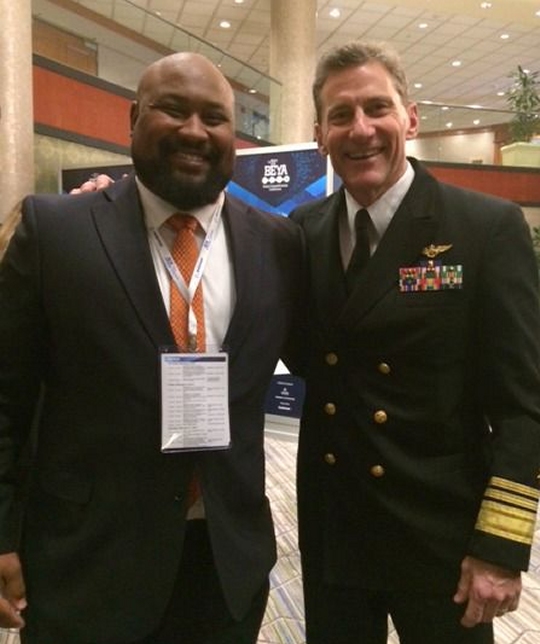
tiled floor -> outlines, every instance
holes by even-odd
[[[305,640],[304,634],[300,562],[296,545],[297,539],[295,501],[295,471],[296,441],[271,433],[267,437],[267,487],[272,506],[277,535],[279,559],[271,575],[271,590],[268,607],[257,644],[303,644]],[[524,575],[524,588],[519,611],[497,620],[495,626],[497,644],[540,644],[540,521],[537,530],[530,571]],[[20,644],[16,633],[0,632],[0,644]],[[388,644],[398,644],[397,636],[390,625]]]

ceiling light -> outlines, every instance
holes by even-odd
[[[443,111],[448,111],[450,108],[447,106],[442,106],[441,109]]]
[[[257,92],[257,90],[253,88],[250,88],[249,91],[250,94],[256,94]]]
[[[448,128],[451,128],[453,124],[452,122],[448,122],[444,125]]]
[[[540,17],[540,10],[536,12],[535,15],[538,17]]]
[[[498,91],[497,94],[497,96],[504,96],[505,94],[505,92],[503,91]]]
[[[224,29],[228,29],[231,27],[231,23],[230,22],[226,20],[222,20],[219,24],[220,27]]]
[[[418,26],[419,29],[426,29],[428,27],[428,23],[420,23]]]
[[[329,16],[336,19],[340,17],[341,16],[341,12],[338,8],[334,8],[329,12]]]
[[[414,88],[419,89],[423,87],[422,83],[417,82],[419,83],[414,83]]]
[[[480,119],[475,119],[474,121],[473,119],[473,124],[475,125],[479,125],[480,123]]]
[[[492,3],[490,2],[481,2],[480,7],[483,9],[488,9],[492,8]]]
[[[452,66],[455,67],[460,67],[462,64],[462,62],[458,60],[456,60],[452,62]]]
[[[505,33],[503,34],[501,34],[500,38],[504,40],[508,39],[510,38],[509,34]]]
[[[234,0],[236,4],[243,4],[244,2],[244,0]]]

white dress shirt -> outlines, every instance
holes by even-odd
[[[341,217],[339,224],[341,256],[344,268],[348,266],[356,241],[356,235],[354,222],[357,211],[363,208],[368,209],[372,225],[369,230],[371,256],[375,252],[394,215],[414,180],[414,170],[408,160],[406,170],[396,183],[390,188],[376,201],[368,207],[358,203],[347,190],[345,190],[346,204],[346,216]]]
[[[236,294],[233,265],[228,241],[220,211],[218,225],[202,278],[207,351],[213,352],[221,349],[235,305]],[[153,261],[162,296],[168,313],[170,305],[170,281],[169,274],[157,249],[151,233],[152,229],[157,229],[171,251],[177,232],[166,224],[167,219],[179,210],[151,192],[137,179],[138,187],[145,218]],[[200,226],[197,236],[200,248],[216,207],[223,208],[224,194],[222,192],[217,202],[197,209],[183,212],[198,219]]]

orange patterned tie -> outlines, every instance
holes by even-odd
[[[189,335],[188,320],[188,304],[172,280],[170,287],[170,321],[176,343],[181,350],[204,352],[206,345],[202,282],[200,282],[194,296],[192,304],[197,323],[197,331],[196,338]],[[199,255],[199,250],[196,235],[196,231],[199,224],[196,218],[186,214],[175,214],[166,221],[176,230],[177,234],[172,250],[172,256],[180,270],[187,287],[188,286]]]
[[[197,332],[196,337],[190,336],[188,325],[188,304],[171,279],[170,286],[170,320],[173,333],[177,346],[183,351],[187,349],[191,351],[204,352],[206,347],[203,295],[202,282],[199,282],[192,304],[197,323]],[[199,250],[196,237],[196,231],[199,224],[196,218],[189,215],[177,213],[166,221],[177,233],[171,253],[184,279],[186,286],[188,286],[199,255]],[[189,509],[201,495],[199,479],[195,471],[189,483],[187,504]]]

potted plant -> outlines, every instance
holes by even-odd
[[[502,160],[504,165],[511,165],[540,167],[540,144],[530,143],[535,134],[540,134],[540,87],[539,72],[526,71],[519,64],[516,70],[510,76],[514,81],[507,95],[507,102],[514,115],[510,123],[511,144],[501,147]]]

